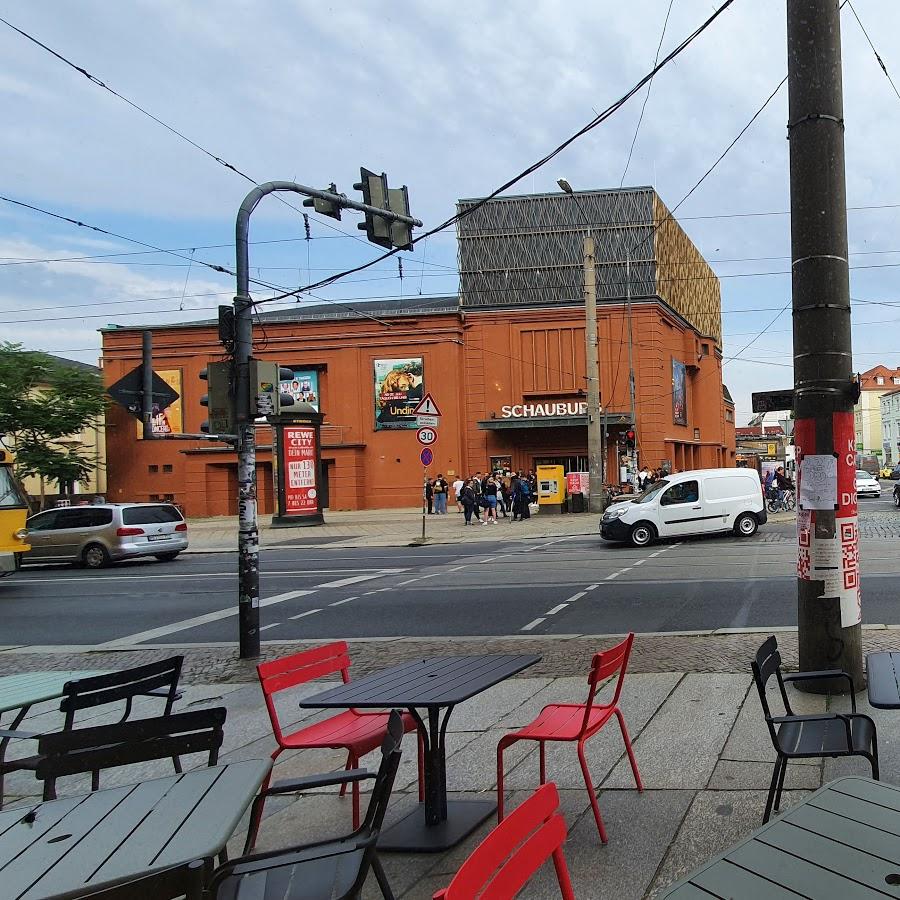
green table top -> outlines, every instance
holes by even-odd
[[[809,897],[845,900],[849,898],[897,896],[900,887],[900,788],[866,778],[850,776],[830,783],[672,886],[660,896],[677,900],[724,898],[739,900]]]
[[[271,769],[271,760],[250,760],[191,770],[180,774],[0,812],[0,867],[3,897],[12,900],[42,900],[46,898],[78,898],[164,870],[181,867],[196,859],[212,859],[222,850]],[[132,892],[135,897],[153,897],[152,883]]]
[[[40,702],[57,698],[62,696],[64,685],[70,681],[105,674],[108,670],[76,670],[74,671],[46,671],[30,672],[0,677],[0,713],[29,706]]]

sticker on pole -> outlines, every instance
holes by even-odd
[[[417,416],[435,416],[439,417],[442,415],[430,391],[423,398],[413,411],[413,414]]]
[[[428,467],[432,464],[434,456],[433,455],[433,451],[428,447],[426,447],[421,450],[420,457],[421,462],[424,467]]]
[[[418,442],[424,446],[428,446],[435,443],[438,436],[436,430],[431,427],[424,427],[417,430],[416,435]]]

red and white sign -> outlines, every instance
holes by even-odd
[[[436,441],[438,436],[436,430],[431,427],[425,427],[417,429],[416,436],[420,444],[427,446],[434,444]]]
[[[313,427],[289,426],[283,429],[284,493],[284,515],[312,515],[318,511],[318,500],[316,463],[317,459],[316,431]]]
[[[442,415],[431,393],[427,392],[423,398],[413,411],[414,415],[431,416],[439,417]]]
[[[567,491],[569,495],[580,493],[586,497],[589,496],[589,472],[570,472],[566,474],[567,484]]]

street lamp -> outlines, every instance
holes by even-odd
[[[585,314],[585,337],[587,396],[587,433],[589,476],[588,508],[590,512],[602,512],[605,507],[604,474],[605,466],[603,439],[602,409],[600,399],[597,316],[595,242],[592,236],[586,233],[583,239],[583,267]],[[588,229],[590,225],[578,199],[569,182],[564,178],[559,178],[558,184],[565,194],[570,195],[577,205]]]

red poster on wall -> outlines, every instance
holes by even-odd
[[[318,511],[318,499],[316,463],[317,458],[316,431],[313,427],[286,426],[283,431],[283,442],[285,515],[312,515]]]

